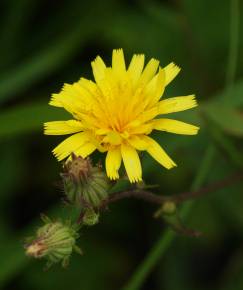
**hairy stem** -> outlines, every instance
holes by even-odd
[[[135,198],[142,199],[146,201],[160,205],[165,202],[170,201],[175,203],[179,203],[200,197],[201,196],[221,189],[236,183],[243,179],[243,172],[239,172],[239,173],[229,176],[224,179],[194,191],[183,192],[175,195],[168,196],[164,196],[158,195],[146,190],[138,189],[123,191],[117,192],[104,201],[100,209],[104,208],[110,204],[118,201],[125,198]]]

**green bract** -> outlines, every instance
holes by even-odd
[[[63,223],[59,221],[53,222],[48,218],[44,217],[45,225],[39,228],[36,233],[36,237],[26,246],[26,254],[33,257],[38,258],[46,258],[48,262],[47,265],[49,266],[55,263],[62,262],[63,267],[68,264],[69,258],[74,250],[79,253],[82,251],[76,246],[76,241],[80,235],[77,233],[78,227],[75,225],[71,225],[69,222]]]

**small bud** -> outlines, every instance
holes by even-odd
[[[109,181],[105,173],[102,171],[100,166],[93,166],[90,159],[86,158],[78,157],[72,154],[71,159],[66,162],[64,166],[64,171],[61,175],[63,181],[65,193],[68,199],[71,203],[79,206],[84,209],[89,208],[96,208],[100,205],[103,200],[107,198],[109,186],[110,186]]]
[[[165,201],[161,206],[155,213],[154,216],[156,218],[162,218],[167,224],[172,229],[179,234],[186,235],[186,236],[197,237],[201,235],[202,234],[198,231],[192,230],[185,226],[178,213],[176,205],[173,201]]]
[[[154,217],[157,218],[163,215],[172,215],[176,213],[177,209],[176,204],[172,201],[168,201],[164,202],[160,208],[155,212]]]
[[[87,208],[85,211],[82,221],[84,225],[91,226],[92,226],[98,223],[99,221],[99,214],[97,213],[92,209]]]
[[[169,214],[167,215],[173,214],[175,213],[177,208],[176,209],[176,205],[175,203],[171,201],[168,201],[164,203],[162,207],[162,210],[164,214]]]
[[[64,223],[58,221],[56,222],[48,221],[44,226],[40,227],[37,231],[36,236],[26,247],[26,254],[35,258],[47,258],[49,266],[54,263],[61,262],[65,266],[68,262],[69,258],[74,250],[77,251],[76,241],[79,236],[77,232],[78,228],[67,223],[63,224]]]

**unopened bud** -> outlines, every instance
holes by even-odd
[[[84,225],[91,226],[92,226],[98,223],[99,221],[99,213],[97,213],[92,209],[87,208],[85,211],[84,215],[82,220]]]
[[[107,198],[109,186],[110,186],[109,181],[105,173],[101,170],[100,166],[93,166],[90,159],[86,158],[78,157],[72,154],[71,159],[66,162],[64,166],[64,173],[60,174],[63,180],[64,190],[68,200],[73,204],[77,205],[84,209],[89,208],[96,208],[100,205],[103,200]]]
[[[35,237],[26,247],[26,254],[35,258],[47,258],[49,266],[54,263],[60,262],[64,265],[66,265],[74,249],[77,252],[81,253],[81,251],[76,245],[76,241],[79,236],[77,232],[78,228],[75,226],[70,225],[70,223],[54,222],[50,221],[43,226],[38,229]]]
[[[177,209],[176,204],[172,201],[168,201],[164,202],[160,208],[154,213],[154,217],[157,218],[161,217],[159,216],[169,215],[173,215],[175,214]]]
[[[176,204],[172,201],[169,201],[165,202],[162,206],[162,211],[163,213],[168,215],[173,214],[176,212]]]

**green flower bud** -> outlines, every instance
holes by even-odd
[[[176,209],[176,204],[172,201],[168,201],[164,203],[162,207],[162,211],[163,213],[168,215],[175,214],[177,207]]]
[[[97,213],[92,209],[87,208],[85,211],[84,215],[82,219],[83,224],[88,226],[92,226],[98,223],[99,221],[99,213]]]
[[[166,216],[175,215],[177,211],[177,209],[176,204],[172,201],[167,201],[163,203],[159,209],[155,212],[154,217],[157,218],[161,217],[162,216]]]
[[[64,173],[61,174],[62,180],[63,180],[64,190],[68,200],[72,203],[84,209],[89,208],[96,208],[100,205],[103,200],[107,198],[109,186],[110,186],[109,181],[105,173],[101,170],[100,166],[93,166],[90,159],[86,158],[78,157],[72,154],[71,159],[67,161],[64,165]]]
[[[49,267],[52,263],[62,262],[63,266],[67,265],[68,261],[74,249],[77,252],[81,253],[81,251],[76,245],[76,241],[79,236],[77,232],[78,228],[74,225],[71,225],[69,222],[64,224],[64,223],[58,221],[54,222],[45,217],[45,225],[39,228],[36,233],[36,237],[26,246],[26,254],[35,258],[47,258]]]

